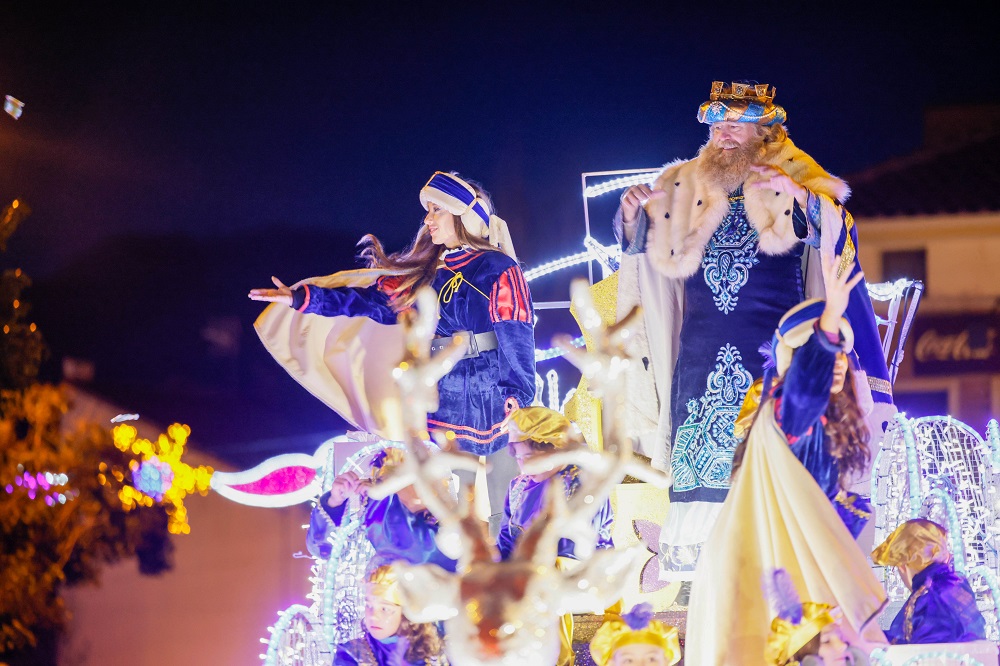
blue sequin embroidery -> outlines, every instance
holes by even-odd
[[[758,233],[748,221],[744,207],[742,195],[730,196],[731,209],[724,222],[715,232],[709,242],[702,262],[704,279],[712,292],[715,305],[723,314],[728,314],[736,308],[740,289],[747,284],[750,269],[758,263]]]
[[[715,368],[707,377],[706,390],[702,397],[687,402],[689,415],[678,429],[671,457],[671,467],[674,477],[674,490],[678,492],[690,491],[698,487],[726,489],[729,485],[735,441],[733,427],[745,395],[754,380],[742,363],[742,356],[735,346],[727,343],[717,354]]]

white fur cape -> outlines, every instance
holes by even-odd
[[[654,187],[667,193],[665,198],[650,200],[646,206],[650,224],[646,247],[651,264],[665,276],[687,278],[698,270],[708,241],[725,218],[730,206],[725,187],[708,182],[699,175],[701,156],[668,164],[656,179]],[[799,241],[794,232],[792,221],[793,195],[753,186],[762,178],[753,172],[744,184],[744,204],[749,222],[759,232],[759,248],[764,254],[779,255],[786,253]],[[828,173],[807,154],[799,149],[789,139],[777,144],[769,144],[762,163],[780,168],[794,180],[811,191],[843,203],[851,193],[844,181]]]
[[[645,253],[622,256],[617,304],[619,320],[634,305],[642,305],[643,325],[634,338],[631,351],[644,362],[632,364],[627,376],[628,412],[626,419],[640,443],[639,451],[650,457],[655,467],[669,470],[671,422],[671,386],[684,308],[683,280],[698,271],[708,242],[729,211],[728,194],[723,187],[707,184],[699,175],[699,157],[668,163],[656,179],[654,188],[666,191],[666,198],[650,200],[645,208],[650,222]],[[786,140],[768,147],[763,163],[778,166],[799,183],[821,196],[821,251],[831,254],[844,226],[839,205],[851,194],[847,183],[823,170],[813,158]],[[759,232],[760,252],[779,256],[791,250],[798,241],[792,225],[793,196],[751,186],[761,178],[753,173],[744,186],[744,205],[750,222]],[[805,297],[825,296],[819,252],[809,247],[804,258]]]

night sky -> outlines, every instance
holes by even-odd
[[[263,354],[249,329],[259,308],[244,295],[276,273],[288,280],[349,267],[352,242],[373,231],[396,250],[411,237],[422,216],[416,193],[434,170],[455,170],[484,184],[509,225],[525,268],[583,248],[580,172],[654,166],[692,155],[708,134],[694,117],[713,80],[751,79],[775,85],[793,139],[833,173],[844,176],[920,148],[924,108],[932,105],[998,103],[998,63],[989,21],[953,2],[939,10],[855,10],[845,5],[787,3],[695,4],[566,3],[568,10],[537,3],[237,3],[195,9],[161,3],[110,5],[0,4],[0,91],[26,103],[21,120],[0,116],[0,202],[23,197],[34,211],[0,260],[23,268],[50,291],[35,309],[49,324],[55,351],[101,358],[102,368],[127,363],[138,384],[163,371],[142,362],[142,343],[122,354],[123,337],[100,331],[100,318],[84,322],[86,309],[154,321],[158,302],[173,306],[195,291],[212,292],[211,311],[239,318],[252,353]],[[172,334],[149,322],[163,337],[146,340],[168,364],[191,351],[180,347],[188,311],[176,310]],[[337,240],[328,255],[293,239],[326,236]],[[147,251],[151,244],[177,255],[123,256]],[[280,388],[306,401],[313,399],[291,383]],[[563,284],[543,297],[565,297]],[[131,273],[114,273],[132,260]]]

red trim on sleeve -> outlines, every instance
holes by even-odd
[[[490,298],[490,316],[492,322],[505,321],[517,321],[531,323],[531,315],[530,298],[523,275],[518,267],[513,266],[502,273],[493,286]]]
[[[310,302],[310,292],[309,285],[307,284],[302,287],[305,289],[305,297],[302,306],[297,310],[300,312],[304,312],[308,306]]]

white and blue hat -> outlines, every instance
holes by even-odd
[[[471,185],[453,173],[437,171],[420,191],[419,198],[422,205],[426,211],[430,202],[436,203],[454,215],[460,218],[466,230],[475,237],[488,238],[489,242],[517,261],[506,222],[492,213],[489,204],[480,197]]]

